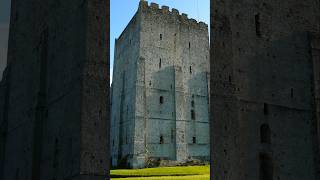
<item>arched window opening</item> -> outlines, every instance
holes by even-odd
[[[271,144],[271,131],[269,125],[265,124],[263,124],[260,128],[260,133],[261,143],[264,143]]]

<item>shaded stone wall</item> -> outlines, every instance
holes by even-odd
[[[111,128],[111,141],[112,165],[115,166],[128,166],[132,165],[135,125],[134,119],[135,109],[135,104],[136,82],[136,63],[139,57],[140,29],[140,17],[136,14],[131,20],[128,25],[119,38],[115,40],[115,53],[112,89],[113,89],[112,93]]]
[[[12,2],[11,20],[8,53],[8,64],[10,71],[8,80],[10,93],[8,107],[8,132],[5,155],[3,180],[18,179],[30,179],[34,180],[47,179],[105,179],[109,162],[107,145],[109,141],[108,136],[108,80],[109,61],[107,55],[108,51],[107,47],[109,34],[106,27],[109,23],[108,14],[109,3],[105,1],[41,1],[33,0],[21,1],[17,0]]]
[[[271,179],[319,179],[319,134],[317,130],[318,121],[315,117],[315,92],[317,95],[318,80],[317,65],[312,62],[318,60],[318,49],[311,50],[312,37],[320,32],[319,18],[319,1],[310,0],[306,1],[274,1],[270,2],[258,1],[228,1],[211,1],[212,38],[211,45],[211,108],[212,165],[211,174],[214,179],[242,180]]]
[[[8,87],[9,85],[7,80],[8,78],[7,76],[8,72],[8,68],[4,71],[3,75],[4,75],[2,80],[0,82],[0,177],[3,177],[3,174],[5,155],[7,135],[7,125],[8,127],[7,119],[7,115],[8,101],[9,91]]]

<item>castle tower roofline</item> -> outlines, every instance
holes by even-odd
[[[172,13],[176,15],[179,15],[179,11],[177,9],[173,8],[172,9]]]
[[[163,6],[161,7],[162,11],[168,13],[169,11],[169,7],[167,6]]]
[[[159,5],[157,3],[153,3],[153,1],[150,5],[150,7],[157,10],[158,8],[159,10]]]
[[[173,8],[171,9],[167,6],[161,6],[161,8],[158,7],[160,7],[159,4],[152,2],[151,2],[149,7],[148,1],[142,0],[140,0],[139,6],[139,10],[144,11],[154,11],[158,13],[168,14],[174,16],[178,17],[181,21],[188,24],[192,26],[197,26],[201,29],[208,29],[208,25],[206,23],[199,21],[199,22],[192,18],[188,19],[188,14],[184,13],[180,14],[178,9]]]
[[[181,16],[186,19],[188,19],[188,15],[184,13],[183,12]]]

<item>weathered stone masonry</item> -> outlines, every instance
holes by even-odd
[[[245,1],[231,0],[211,0],[211,38],[211,117],[211,132],[212,178],[216,180],[303,180],[316,180],[320,179],[319,129],[320,125],[319,112],[319,77],[320,48],[319,44],[320,22],[320,2],[316,0],[297,1],[293,0],[272,1],[250,0]]]
[[[109,102],[108,98],[109,72],[108,50],[109,24],[109,1],[89,0],[73,0],[69,1],[55,0],[13,0],[12,4],[8,54],[8,63],[7,72],[0,86],[0,163],[0,179],[7,180],[15,180],[19,179],[30,180],[66,179],[71,180],[102,180],[106,178],[109,163],[108,150],[109,139],[108,134],[108,126]]]
[[[205,23],[188,18],[186,14],[180,15],[178,10],[169,11],[169,7],[165,6],[160,7],[154,3],[149,4],[145,1],[140,1],[139,9],[126,28],[116,41],[114,71],[112,87],[111,142],[112,162],[114,166],[121,165],[135,168],[148,166],[152,163],[161,160],[171,160],[177,163],[192,159],[209,160],[209,117],[208,108],[209,100],[208,96],[209,64],[209,55],[208,28]]]

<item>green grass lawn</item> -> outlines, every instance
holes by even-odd
[[[210,167],[211,166],[208,165],[204,166],[189,166],[167,167],[150,168],[140,169],[123,169],[111,170],[111,179],[114,180],[128,179],[133,180],[158,180],[162,179],[167,180],[176,180],[174,179],[181,180],[209,180],[210,178]]]

